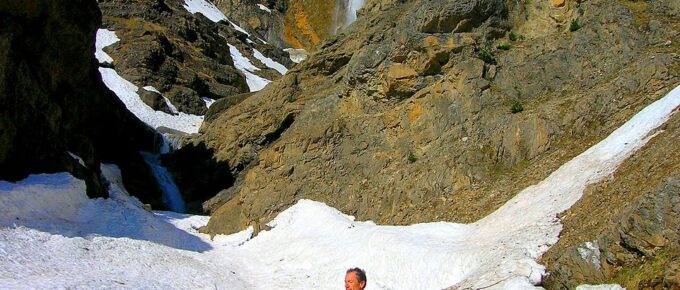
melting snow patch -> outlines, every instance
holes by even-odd
[[[218,22],[222,20],[226,20],[227,18],[215,5],[208,1],[204,0],[185,0],[184,8],[188,11],[193,14],[198,13],[202,14],[214,22]]]
[[[232,58],[234,62],[234,66],[245,75],[247,84],[251,92],[259,91],[267,85],[270,81],[251,73],[260,69],[255,66],[251,63],[249,59],[242,55],[240,51],[234,45],[228,44]]]
[[[190,134],[197,133],[203,120],[203,116],[188,114],[179,111],[177,115],[172,115],[161,111],[157,111],[147,105],[142,101],[137,93],[138,87],[119,76],[115,70],[108,68],[99,68],[103,80],[107,87],[112,90],[132,113],[145,123],[154,128],[157,128],[162,126]]]
[[[253,49],[253,52],[254,50],[253,56],[259,60],[268,67],[274,69],[280,73],[282,75],[286,74],[288,70],[286,67],[279,63],[265,56],[259,51],[257,49]]]
[[[159,91],[154,87],[152,86],[146,86],[142,88],[145,89],[145,90],[157,93],[163,97],[164,101],[172,113],[175,115],[179,114],[179,110],[172,104],[170,100],[166,97]]]
[[[598,246],[595,241],[593,242],[587,242],[582,246],[584,247],[578,247],[577,249],[582,259],[589,262],[595,266],[598,270],[600,267],[600,251]]]
[[[103,48],[119,41],[120,40],[116,35],[114,31],[103,29],[98,29],[96,35],[96,40],[95,47],[96,45],[95,57],[98,59],[99,63],[112,63],[113,59],[109,55],[103,51]]]
[[[267,7],[261,4],[257,4],[258,7],[262,10],[266,12],[271,13],[272,11]]]
[[[308,55],[307,51],[303,49],[287,48],[283,50],[287,52],[288,52],[291,60],[296,63],[299,63],[306,59]]]
[[[207,108],[211,108],[210,107],[215,101],[216,100],[206,97],[202,97],[201,99],[203,100],[206,105]]]
[[[78,161],[78,163],[84,167],[87,167],[84,162],[82,158],[75,154],[69,151],[66,152],[74,159]]]

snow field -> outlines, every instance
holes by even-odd
[[[680,103],[680,87],[643,110],[604,140],[562,166],[542,182],[524,190],[494,213],[475,223],[466,225],[440,222],[402,226],[378,226],[371,222],[361,222],[321,203],[303,200],[278,215],[270,224],[273,228],[251,239],[252,228],[233,235],[210,238],[195,231],[207,222],[207,217],[193,216],[164,212],[150,213],[143,210],[140,202],[126,194],[115,166],[102,166],[102,171],[111,184],[111,199],[86,199],[84,183],[67,174],[37,175],[17,183],[0,182],[0,204],[5,210],[0,215],[0,283],[11,289],[42,288],[74,288],[225,289],[337,289],[342,287],[345,269],[356,266],[366,269],[368,274],[368,289],[439,289],[448,287],[502,289],[533,289],[545,269],[534,261],[556,241],[561,227],[555,216],[579,199],[585,186],[611,174],[619,164],[656,134],[654,130],[666,121]],[[584,289],[619,289],[615,284]]]

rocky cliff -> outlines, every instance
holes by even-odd
[[[179,111],[203,116],[208,109],[201,97],[217,99],[248,92],[245,77],[234,67],[225,36],[234,37],[232,43],[241,42],[236,39],[240,33],[226,23],[215,23],[201,14],[192,14],[183,7],[183,1],[112,1],[100,1],[99,5],[104,15],[103,28],[113,30],[121,40],[106,49],[113,59],[113,66],[122,77],[140,87],[153,86],[171,101]],[[145,102],[157,110],[169,111],[164,102],[158,100],[160,96],[154,97],[154,93],[146,93]]]
[[[194,141],[214,150],[217,159],[232,164],[236,183],[203,205],[214,214],[204,231],[214,233],[235,232],[249,225],[262,229],[270,219],[302,197],[321,201],[363,220],[389,224],[407,224],[440,220],[469,223],[492,212],[520,190],[541,180],[566,161],[604,137],[646,105],[663,95],[680,82],[679,30],[676,4],[672,1],[639,2],[631,1],[503,1],[483,0],[441,1],[368,1],[360,18],[352,25],[319,45],[317,53],[262,91],[229,108],[202,128],[203,135]],[[612,217],[612,226],[659,201],[674,205],[673,188],[658,182],[650,185],[650,197],[636,202],[641,206],[620,205],[622,214]],[[618,270],[606,273],[608,279],[628,266],[623,259],[613,262]],[[673,180],[674,170],[661,170],[659,180]],[[663,266],[677,260],[674,250],[664,247],[663,253],[671,253]],[[561,274],[554,274],[550,285],[562,285]],[[639,263],[651,255],[632,251]],[[675,217],[673,211],[659,207],[667,219]],[[561,262],[554,262],[553,271],[564,273]],[[577,245],[598,238],[595,234],[573,244]],[[662,235],[665,241],[672,241],[673,235]],[[676,149],[670,142],[661,149]],[[547,258],[559,260],[563,252]],[[652,187],[666,195],[654,195]],[[625,181],[629,187],[636,181]]]
[[[28,1],[2,1],[0,5],[0,180],[19,180],[31,173],[67,171],[86,181],[89,197],[108,196],[108,186],[102,178],[99,168],[100,162],[117,163],[122,167],[126,185],[146,203],[160,203],[160,193],[155,189],[155,183],[146,170],[134,170],[144,164],[137,151],[142,150],[152,151],[159,140],[154,132],[134,117],[102,82],[94,56],[95,48],[95,33],[101,22],[101,14],[95,1],[51,1],[32,0]]]

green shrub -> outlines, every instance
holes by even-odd
[[[288,97],[288,102],[293,103],[291,102],[295,102],[296,99],[295,99],[294,95],[290,94]]]
[[[489,46],[485,46],[485,47],[480,48],[477,54],[477,57],[483,61],[488,64],[496,64],[496,60],[495,55],[492,50]]]
[[[506,44],[501,44],[497,46],[497,49],[502,50],[508,50],[512,47],[510,45]]]
[[[515,41],[519,38],[517,36],[514,32],[510,32],[509,35],[509,40],[511,41]]]
[[[582,26],[578,21],[578,19],[575,19],[571,21],[570,28],[569,28],[571,32],[574,32],[580,29]]]
[[[409,152],[408,158],[407,158],[410,164],[411,163],[415,163],[413,162],[417,161],[417,157],[411,152]]]
[[[511,112],[514,114],[521,112],[524,110],[522,103],[519,101],[515,101],[511,108]]]

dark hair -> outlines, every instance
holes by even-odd
[[[349,274],[347,273],[355,272],[358,278],[358,281],[361,282],[366,282],[367,280],[365,271],[357,267],[353,268],[348,269],[346,273]]]

